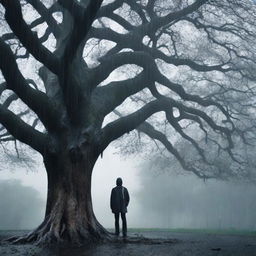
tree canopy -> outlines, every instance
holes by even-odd
[[[2,7],[0,49],[0,66],[2,73],[0,119],[1,125],[1,142],[18,140],[43,153],[48,142],[47,134],[57,132],[68,122],[78,125],[85,124],[84,134],[97,133],[102,151],[114,140],[135,129],[146,135],[157,144],[161,151],[166,150],[177,158],[184,169],[194,172],[199,177],[221,177],[222,170],[213,165],[219,153],[232,159],[241,169],[245,161],[236,151],[234,144],[244,143],[248,145],[254,140],[255,62],[255,4],[251,1],[238,1],[234,0],[218,1],[199,0],[195,1],[142,1],[63,1],[15,0],[11,1],[1,0]],[[188,142],[197,153],[196,161],[192,165],[174,145],[179,137]],[[36,59],[40,72],[29,77],[24,71],[25,60]],[[17,106],[12,108],[16,101],[24,103],[21,111],[17,112]],[[205,164],[211,167],[209,172],[204,172]],[[108,116],[106,124],[102,126],[105,116]],[[144,138],[144,144],[150,142]],[[37,125],[41,122],[44,128]]]

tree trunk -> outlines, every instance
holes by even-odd
[[[30,242],[34,241],[40,243],[70,242],[75,244],[88,243],[101,240],[108,237],[109,233],[100,225],[95,216],[93,211],[91,195],[91,181],[92,171],[97,158],[90,153],[86,152],[81,155],[79,159],[75,159],[71,160],[69,154],[64,154],[56,156],[45,156],[44,161],[48,177],[48,191],[45,218],[41,225],[35,230],[26,236],[16,241],[18,242]]]

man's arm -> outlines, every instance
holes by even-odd
[[[114,198],[113,188],[111,192],[110,203],[110,207],[113,212]]]
[[[129,194],[127,188],[125,189],[126,197],[126,206],[128,206],[130,199]]]

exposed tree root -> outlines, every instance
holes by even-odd
[[[56,225],[48,220],[45,220],[37,229],[25,235],[21,236],[15,236],[5,239],[6,242],[10,242],[14,244],[18,244],[33,243],[39,245],[46,246],[56,244],[63,244],[67,243],[79,246],[82,245],[100,242],[110,239],[111,235],[108,231],[103,228],[98,222],[94,223],[94,226],[86,226],[89,228],[86,228],[80,225],[73,227],[69,226],[68,228],[64,223],[61,227],[61,230],[58,226],[56,229]]]
[[[117,243],[136,244],[145,244],[149,245],[160,244],[158,245],[165,244],[172,244],[177,243],[180,241],[177,239],[151,238],[147,238],[142,236],[129,236],[124,238],[122,237],[117,237],[113,234],[104,229],[101,235],[94,236],[92,235],[88,235],[88,232],[84,233],[83,237],[81,237],[79,242],[77,241],[65,240],[62,238],[56,237],[53,233],[49,232],[41,236],[36,230],[26,235],[22,236],[15,236],[4,240],[5,242],[9,242],[15,244],[20,244],[33,243],[40,246],[63,245],[71,244],[75,246],[80,246],[89,245],[97,243],[103,244],[106,243],[114,243],[119,244]]]

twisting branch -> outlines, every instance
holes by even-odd
[[[95,68],[91,70],[92,75],[91,87],[95,87],[101,82],[107,78],[109,74],[117,68],[123,65],[130,64],[135,64],[144,68],[148,73],[149,74],[148,79],[152,78],[153,74],[152,72],[156,67],[156,65],[154,61],[150,55],[141,51],[137,51],[139,52],[124,52],[118,53],[113,56],[110,56],[101,60],[101,64]]]
[[[185,112],[192,115],[200,117],[203,120],[216,132],[221,132],[219,133],[225,134],[228,142],[228,145],[226,149],[232,149],[234,146],[232,139],[232,133],[233,129],[231,130],[226,127],[221,126],[215,123],[213,119],[204,112],[195,108],[186,106],[172,99],[168,98],[168,100],[172,106],[178,108],[180,112]]]
[[[165,101],[156,100],[147,104],[138,110],[133,113],[126,116],[120,118],[106,125],[102,130],[102,139],[101,151],[102,151],[114,140],[136,128],[148,118],[155,113],[163,110],[172,106]]]
[[[138,37],[138,33],[140,29],[138,26],[131,31],[127,34],[121,34],[114,31],[109,28],[92,28],[90,35],[91,36],[99,39],[103,39],[115,42],[120,48],[129,48],[135,50],[133,51],[138,51],[138,49],[143,52],[149,54],[152,58],[156,59],[160,59],[169,64],[177,66],[187,66],[196,71],[202,72],[219,71],[225,73],[234,70],[234,68],[228,67],[223,67],[229,63],[223,63],[215,65],[200,64],[188,58],[187,59],[174,56],[169,56],[164,53],[158,49],[144,45],[141,41],[141,37]]]
[[[154,140],[157,140],[162,143],[165,148],[173,155],[175,156],[175,157],[181,165],[183,169],[194,173],[194,174],[200,178],[205,179],[214,178],[218,178],[218,176],[214,175],[207,175],[201,172],[192,166],[186,163],[185,159],[182,157],[178,151],[167,138],[164,134],[159,131],[158,131],[151,125],[147,122],[144,122],[136,129],[144,133]]]
[[[47,140],[47,136],[44,134],[34,129],[34,128],[27,124],[25,122],[12,112],[1,105],[0,106],[0,121],[1,123],[13,137],[26,144],[30,146],[37,151],[43,154],[46,144]]]
[[[179,95],[183,100],[195,102],[202,106],[206,107],[213,106],[217,107],[225,116],[227,120],[225,121],[229,122],[233,127],[233,123],[231,120],[230,115],[226,109],[220,104],[210,99],[204,99],[198,95],[193,94],[189,94],[184,90],[183,86],[172,82],[168,79],[162,74],[160,73],[158,69],[156,69],[155,72],[155,80],[161,84],[165,86]]]
[[[167,15],[163,17],[156,17],[143,27],[143,30],[145,30],[151,33],[156,31],[158,29],[176,20],[179,20],[180,18],[192,13],[196,11],[203,5],[209,1],[210,0],[196,0],[193,4],[189,5],[181,10],[180,11],[172,12]]]
[[[150,82],[148,78],[149,77],[148,72],[144,71],[138,75],[134,78],[121,81],[113,82],[109,83],[109,84],[102,87],[98,87],[94,90],[93,95],[93,102],[92,102],[97,110],[103,117],[110,113],[126,99],[130,96],[142,90],[147,87]],[[100,98],[101,104],[97,104],[99,101]]]
[[[72,16],[74,20],[73,30],[72,31],[66,44],[64,52],[62,59],[62,65],[66,63],[67,62],[72,62],[74,58],[78,48],[82,41],[86,36],[91,27],[92,24],[101,5],[103,0],[90,0],[86,8],[74,1],[70,1],[61,0],[57,1],[65,8],[69,11]]]
[[[188,114],[191,119],[196,116],[206,122],[214,131],[218,133],[225,134],[228,144],[228,145],[225,149],[230,155],[231,157],[235,159],[232,153],[233,143],[231,135],[232,135],[232,131],[225,127],[217,125],[212,118],[208,116],[205,112],[191,107],[188,107],[172,99],[161,96],[156,100],[148,103],[143,107],[135,112],[110,123],[103,128],[103,140],[104,142],[102,147],[103,149],[112,141],[118,138],[124,134],[136,128],[148,118],[155,113],[161,111],[165,111],[169,116],[167,116],[169,120],[168,120],[180,134],[192,143],[200,153],[200,154],[205,162],[207,162],[201,150],[197,144],[192,139],[187,137],[182,131],[179,126],[177,122],[173,120],[170,116],[170,112],[175,106],[180,112],[184,112]],[[195,119],[201,125],[202,125],[202,121]]]
[[[172,109],[171,111],[166,111],[166,119],[168,120],[169,124],[173,126],[173,127],[183,138],[191,143],[195,148],[198,152],[199,154],[206,163],[207,163],[203,149],[201,148],[200,147],[196,141],[185,133],[175,117],[174,117]]]
[[[27,83],[26,79],[22,75],[19,70],[15,59],[11,50],[9,46],[0,39],[0,68],[6,81],[6,88],[13,90],[20,99],[39,116],[44,125],[50,129],[55,129],[58,125],[58,116],[57,111],[53,104],[47,96],[43,93],[30,87]]]
[[[11,140],[15,140],[15,138],[7,131],[5,127],[1,125],[0,130],[0,132],[4,131],[4,133],[1,133],[0,136],[0,141],[9,141],[9,139]],[[27,110],[21,112],[17,114],[15,114],[16,116],[20,118],[26,115],[30,112],[28,108]],[[3,105],[3,106],[5,109],[7,108]],[[31,127],[35,128],[34,126]]]
[[[60,64],[58,58],[45,47],[43,46],[35,33],[31,31],[29,27],[24,20],[22,16],[21,8],[20,4],[18,0],[14,0],[10,1],[6,0],[0,0],[0,3],[4,6],[5,10],[5,18],[12,30],[19,39],[23,45],[35,58],[46,66],[50,70],[54,73],[58,75],[60,68]]]

